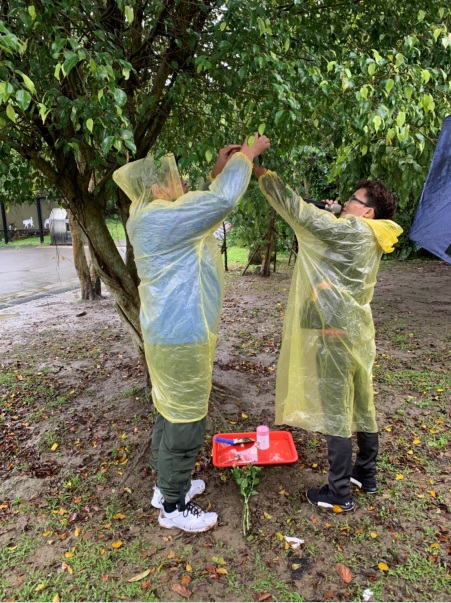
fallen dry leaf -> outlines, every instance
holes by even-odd
[[[126,516],[125,515],[121,513],[117,513],[117,514],[113,516],[113,519],[118,520],[122,520],[126,518]]]
[[[151,570],[149,569],[141,573],[136,575],[131,578],[126,581],[128,582],[136,582],[148,576]]]
[[[343,511],[343,509],[338,505],[333,505],[332,509],[334,513],[342,513]]]
[[[259,596],[258,601],[261,602],[266,600],[272,596],[271,593],[267,593],[269,592],[265,593],[264,593]]]
[[[188,598],[192,595],[191,591],[181,584],[179,583],[175,583],[171,585],[171,590],[172,590],[177,593],[186,598]]]
[[[186,574],[181,578],[180,583],[184,585],[188,585],[189,584],[191,580],[191,576],[187,574]]]
[[[389,568],[387,564],[383,562],[379,562],[378,564],[378,568],[382,571],[388,571]]]
[[[73,569],[69,564],[65,563],[63,565],[64,569],[66,569],[69,574],[72,575],[73,573]]]
[[[337,563],[336,565],[336,569],[338,574],[342,579],[345,583],[351,583],[353,579],[353,575],[351,571],[348,567],[341,563]]]
[[[228,572],[226,568],[218,568],[216,571],[217,574],[221,574],[224,575],[228,574]]]
[[[123,546],[123,542],[119,540],[112,543],[112,546],[114,549],[118,549],[122,547]]]

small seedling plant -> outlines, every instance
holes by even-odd
[[[249,463],[247,466],[243,467],[233,466],[232,473],[234,478],[240,488],[240,492],[244,499],[244,505],[242,523],[243,534],[245,537],[250,528],[250,521],[249,500],[252,495],[256,495],[258,493],[255,489],[260,480],[259,475],[261,471],[261,467],[257,467]]]

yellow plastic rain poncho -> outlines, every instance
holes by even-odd
[[[159,413],[166,419],[174,423],[199,421],[207,414],[217,330],[223,299],[223,269],[219,247],[212,234],[243,195],[248,185],[252,171],[252,164],[243,154],[237,153],[228,162],[222,171],[211,184],[209,191],[199,191],[183,194],[180,178],[173,156],[167,156],[156,162],[150,157],[127,164],[114,173],[113,179],[132,201],[127,226],[127,232],[133,247],[140,282],[139,291],[141,304],[140,318],[146,358],[153,386],[152,393],[154,403]]]
[[[358,218],[353,216],[341,218],[305,202],[282,183],[275,173],[267,172],[259,180],[261,190],[270,203],[295,231],[299,249],[288,301],[278,368],[276,388],[276,424],[286,424],[335,436],[350,437],[352,432],[359,431],[372,433],[377,431],[373,398],[372,367],[375,355],[374,328],[370,306],[382,252],[391,252],[402,229],[393,221]]]

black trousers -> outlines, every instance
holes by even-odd
[[[351,475],[355,472],[359,477],[366,478],[371,478],[375,476],[376,472],[376,462],[378,451],[378,433],[373,433],[357,432],[358,451],[354,468],[352,461],[352,438],[345,438],[337,436],[327,436],[329,471],[328,477],[329,483],[329,488],[333,495],[341,499],[350,499],[350,481]]]

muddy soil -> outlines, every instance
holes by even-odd
[[[208,566],[208,559],[218,549],[227,555],[228,572],[235,575],[232,591],[207,571],[192,589],[192,601],[284,600],[282,594],[254,587],[253,577],[257,556],[264,571],[278,576],[290,592],[300,593],[304,600],[356,600],[364,585],[376,581],[377,565],[360,567],[351,585],[340,579],[328,558],[347,546],[350,555],[359,556],[360,542],[348,543],[346,531],[338,526],[334,537],[329,523],[305,502],[305,488],[324,484],[328,465],[323,437],[290,428],[300,458],[291,464],[263,468],[257,496],[251,500],[252,538],[244,538],[241,527],[242,497],[229,469],[214,468],[211,456],[211,437],[218,432],[252,431],[261,423],[273,429],[289,429],[273,425],[275,377],[285,308],[293,268],[284,264],[267,280],[253,274],[229,273],[214,370],[207,440],[199,455],[194,475],[207,481],[206,493],[199,498],[200,506],[218,511],[221,520],[215,530],[195,537],[181,534],[168,543],[167,534],[157,523],[158,512],[149,505],[154,478],[147,465],[148,442],[154,417],[151,402],[143,387],[143,372],[131,343],[116,314],[109,294],[98,302],[80,302],[77,290],[9,307],[0,313],[1,361],[2,373],[12,372],[22,389],[15,394],[19,404],[5,391],[9,406],[3,409],[4,430],[1,437],[0,496],[10,528],[0,531],[0,546],[14,542],[31,517],[18,517],[12,524],[7,512],[13,500],[22,499],[45,512],[50,495],[58,493],[67,475],[79,475],[95,494],[88,510],[78,512],[77,521],[101,520],[104,507],[116,497],[135,512],[140,524],[129,527],[124,539],[143,538],[149,550],[167,551],[176,541],[194,544],[192,564]],[[381,446],[387,464],[398,467],[396,430],[410,433],[428,420],[426,403],[406,405],[406,395],[415,401],[425,399],[421,388],[408,390],[386,377],[392,371],[442,374],[450,370],[451,266],[441,262],[413,263],[393,261],[383,263],[373,302],[378,354],[375,378]],[[442,527],[450,522],[450,450],[447,446],[434,450],[435,486],[441,506],[432,499],[430,512],[438,512],[437,529],[446,540],[450,533]],[[37,565],[50,571],[68,543],[42,544],[33,558]],[[312,545],[310,553],[292,553],[288,560],[278,539],[290,531]],[[422,600],[419,593],[412,594],[397,580],[382,600]],[[155,586],[155,596],[162,600],[180,600],[180,595],[170,588],[171,579]],[[14,584],[18,589],[25,578],[20,568],[12,568],[8,577],[12,590],[5,593],[14,601]],[[395,478],[381,469],[379,505],[390,507],[382,486]],[[357,495],[359,505],[353,520],[366,521],[369,505],[363,496]],[[414,529],[407,518],[393,518],[390,530],[398,532]],[[449,405],[449,392],[424,388],[427,395]],[[429,477],[423,466],[417,471],[416,484]],[[449,421],[441,419],[437,426],[443,434],[450,428]],[[400,422],[399,408],[407,418]],[[318,551],[317,542],[327,543]],[[96,480],[101,473],[107,481]],[[254,542],[260,542],[257,555]]]

